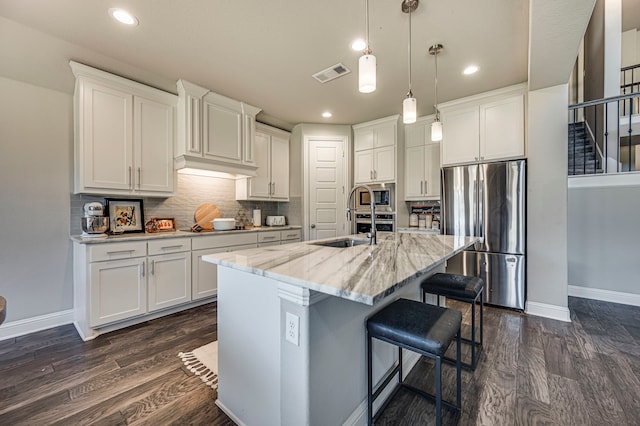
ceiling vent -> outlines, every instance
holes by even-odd
[[[344,64],[340,63],[334,65],[319,72],[313,75],[313,79],[314,78],[321,83],[325,83],[347,74],[351,72]]]

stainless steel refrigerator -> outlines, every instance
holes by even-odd
[[[447,272],[483,277],[485,284],[485,303],[522,310],[525,302],[525,238],[526,160],[518,160],[442,168],[442,228],[444,234],[469,236],[476,235],[484,238],[483,243],[478,243],[470,250],[461,253],[448,261]]]

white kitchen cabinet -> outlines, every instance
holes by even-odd
[[[517,85],[487,93],[442,104],[440,108],[443,125],[442,156],[442,166],[449,165],[500,160],[525,157],[525,86]]]
[[[354,136],[354,179],[356,184],[380,182],[392,182],[396,180],[396,158],[398,115],[353,126]]]
[[[185,303],[191,301],[191,239],[186,238],[166,239],[149,241],[148,246],[148,297],[148,311],[152,312]]]
[[[203,261],[202,257],[208,254],[240,250],[257,247],[257,236],[255,232],[250,234],[232,234],[220,236],[207,236],[193,239],[192,252],[192,300],[199,300],[217,295],[217,265]]]
[[[257,173],[254,157],[254,143],[255,117],[260,109],[247,104],[218,94],[184,80],[179,80],[177,86],[179,95],[178,108],[178,135],[175,162],[176,169],[191,168],[244,176],[253,176]]]
[[[433,116],[419,119],[415,124],[405,125],[405,201],[411,201],[440,199],[440,142],[431,142],[430,137],[430,127],[433,120]]]
[[[293,230],[281,231],[280,232],[281,244],[286,244],[296,242],[300,242],[302,238],[302,233],[301,229],[291,229]]]
[[[256,124],[254,151],[254,160],[258,168],[256,177],[236,180],[236,200],[266,200],[289,201],[289,133],[261,124]]]
[[[175,109],[177,99],[174,95],[74,62],[69,63],[76,77],[75,100],[74,106],[75,146],[74,192],[107,195],[170,196],[174,194],[174,177],[173,160]]]

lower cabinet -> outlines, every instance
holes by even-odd
[[[90,298],[90,326],[95,327],[141,315],[147,313],[147,286],[145,273],[146,257],[90,263],[90,282],[89,286]]]
[[[191,252],[180,253],[161,255],[149,257],[148,296],[148,308],[149,312],[155,311],[191,301]]]
[[[192,299],[197,300],[215,296],[217,293],[217,265],[203,261],[202,257],[208,254],[227,252],[252,248],[257,248],[257,243],[241,245],[230,247],[205,249],[192,252]]]

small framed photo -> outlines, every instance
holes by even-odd
[[[175,223],[175,218],[153,218],[148,220],[145,226],[146,232],[176,232]]]
[[[143,205],[143,199],[121,199],[105,198],[105,204],[110,220],[110,233],[115,234],[145,232],[145,227]]]

